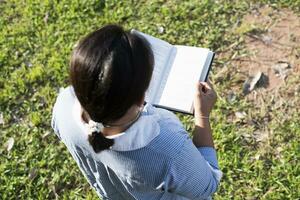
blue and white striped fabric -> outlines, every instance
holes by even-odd
[[[171,200],[202,199],[210,199],[212,194],[216,191],[222,175],[222,173],[219,169],[215,150],[210,147],[206,147],[196,148],[178,119],[173,113],[162,109],[158,109],[148,104],[144,108],[140,118],[128,129],[115,138],[115,143],[111,149],[103,151],[97,154],[93,150],[87,140],[87,130],[80,118],[80,114],[78,110],[79,104],[74,94],[72,87],[68,87],[61,91],[58,97],[53,110],[52,126],[56,134],[64,143],[77,163],[80,169],[87,179],[90,184],[102,199],[125,200],[133,200],[137,199],[146,200],[154,200],[158,199]]]

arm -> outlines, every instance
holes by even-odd
[[[194,102],[195,114],[195,127],[193,139],[193,143],[189,139],[184,146],[180,154],[174,162],[171,168],[167,181],[169,187],[168,189],[180,195],[193,199],[200,199],[209,197],[216,191],[222,175],[222,173],[219,169],[216,153],[213,142],[212,133],[209,121],[209,115],[216,100],[216,94],[211,85],[207,83],[198,83]]]
[[[211,132],[212,133],[209,120],[208,118],[202,118],[204,119],[200,119],[199,122],[195,122],[195,128],[193,134],[193,142],[196,147],[213,147],[214,149],[214,145],[212,136]]]
[[[212,136],[212,132],[209,120],[209,116],[214,104],[215,104],[217,97],[217,96],[212,86],[209,82],[207,83],[205,82],[201,82],[197,84],[196,93],[194,100],[195,125],[194,133],[193,134],[193,143],[194,143],[196,147],[214,147],[214,145]]]
[[[217,190],[218,186],[221,176],[221,172],[218,168],[215,150],[212,148],[208,148],[206,147],[197,149],[190,138],[189,139],[188,135],[180,152],[176,157],[171,166],[169,170],[168,175],[165,181],[167,191],[178,195],[183,196],[189,199],[202,199],[206,198],[210,196]],[[216,163],[214,167],[213,167],[208,164],[207,159],[209,159],[212,163]]]
[[[209,115],[216,100],[216,94],[210,83],[201,82],[197,84],[196,96],[194,100],[195,118],[195,128],[193,136],[193,140],[187,139],[181,151],[170,168],[166,182],[169,191],[191,199],[201,199],[209,197],[217,190],[222,174],[223,173],[219,170],[217,158],[213,143],[212,132],[209,121]]]

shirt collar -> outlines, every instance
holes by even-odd
[[[126,130],[123,132],[118,134],[111,137],[110,138],[114,139],[114,145],[109,149],[117,151],[127,151],[139,149],[144,147],[150,143],[155,137],[159,135],[160,131],[160,127],[158,122],[162,116],[151,104],[146,104],[143,109],[139,119]],[[80,127],[83,133],[87,135],[88,134],[88,130],[86,126],[81,117],[81,106],[78,100],[76,98],[74,105],[73,112],[73,116],[76,122]]]
[[[112,150],[121,151],[126,151],[139,149],[144,147],[150,143],[155,137],[159,135],[160,131],[160,127],[158,123],[160,117],[159,113],[155,112],[155,108],[149,104],[146,104],[138,120],[133,124],[126,130],[118,136],[119,137],[114,138],[114,144],[111,148]]]

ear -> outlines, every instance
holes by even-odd
[[[87,110],[86,112],[82,106],[81,108],[81,113],[82,111],[81,116],[82,120],[86,123],[88,123],[91,118],[90,117],[88,113],[87,114]]]
[[[142,98],[135,104],[139,107],[143,106],[145,99],[145,93]]]

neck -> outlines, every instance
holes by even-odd
[[[138,119],[140,112],[140,107],[136,105],[132,105],[128,110],[125,115],[124,115],[119,119],[108,124],[105,125],[108,125],[104,127],[102,133],[106,136],[115,135],[119,133],[123,132],[127,129]],[[86,116],[83,112],[82,118],[87,124],[89,120],[90,120],[90,118],[87,114]]]
[[[105,125],[108,125],[103,128],[103,133],[105,136],[110,135],[114,135],[123,132],[131,126],[138,118],[140,114],[140,107],[136,106],[138,105],[133,105],[126,113],[124,116],[117,120],[111,123]]]

